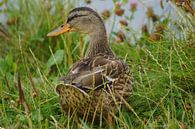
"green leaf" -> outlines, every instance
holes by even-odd
[[[47,62],[47,67],[50,68],[54,65],[62,63],[62,62],[64,58],[64,50],[57,50],[54,55],[53,53]]]

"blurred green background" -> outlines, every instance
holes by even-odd
[[[45,0],[16,0],[0,0],[0,102],[0,128],[12,129],[15,128],[29,128],[33,129],[42,128],[101,128],[97,125],[93,125],[83,121],[81,125],[76,125],[68,115],[64,114],[61,110],[58,97],[55,91],[55,86],[58,82],[60,77],[66,74],[71,65],[79,59],[84,57],[89,41],[89,37],[83,34],[75,33],[66,34],[53,38],[46,37],[47,33],[62,24],[66,19],[67,14],[72,8],[82,6],[87,6],[91,7],[95,10],[103,17],[108,33],[110,46],[119,58],[124,60],[129,66],[135,79],[133,93],[129,99],[130,103],[126,109],[122,109],[115,117],[116,128],[144,128],[148,129],[152,128],[191,129],[195,128],[195,26],[195,15],[194,11],[195,3],[191,0],[180,1],[178,0],[88,0],[57,0],[53,1]],[[105,120],[103,128],[109,128]]]

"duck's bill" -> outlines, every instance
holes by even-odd
[[[57,36],[64,33],[69,32],[75,30],[68,24],[64,24],[62,25],[56,29],[51,32],[47,34],[48,37]]]

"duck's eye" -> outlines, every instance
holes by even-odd
[[[64,25],[63,23],[60,27],[62,27],[60,28],[64,27]]]

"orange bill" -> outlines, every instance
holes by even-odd
[[[51,32],[47,34],[48,37],[57,36],[64,33],[69,32],[75,30],[72,28],[71,27],[69,24],[64,24],[62,25],[56,29]]]

